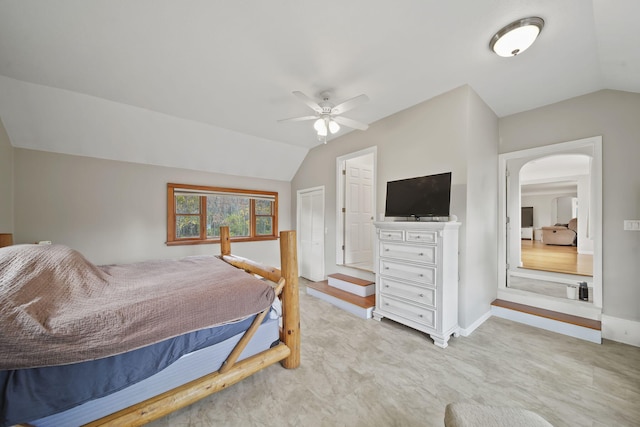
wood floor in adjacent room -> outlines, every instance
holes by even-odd
[[[522,267],[527,269],[548,271],[586,276],[593,276],[593,255],[578,254],[576,246],[566,246],[546,245],[540,241],[523,239],[521,242],[521,251]]]
[[[363,426],[427,426],[442,427],[446,403],[457,401],[523,408],[535,411],[557,427],[593,426],[600,427],[627,427],[640,426],[640,348],[606,340],[600,345],[494,317],[490,318],[468,337],[451,338],[447,349],[437,348],[426,335],[388,320],[361,319],[326,302],[308,295],[303,283],[300,290],[301,327],[301,367],[295,370],[287,370],[276,364],[227,389],[152,424],[156,427],[193,426]]]

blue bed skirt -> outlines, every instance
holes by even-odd
[[[168,367],[185,355],[226,341],[235,336],[239,337],[249,327],[255,315],[242,321],[199,331],[169,339],[153,345],[118,355],[92,361],[60,366],[4,371],[0,371],[0,426],[4,427],[20,423],[31,422],[38,426],[35,420],[68,410],[84,403],[110,395],[148,378]],[[277,331],[277,321],[267,316],[264,322],[275,322]],[[215,372],[220,366],[215,366],[210,371]]]

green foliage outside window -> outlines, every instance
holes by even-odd
[[[198,214],[200,211],[200,197],[195,195],[175,195],[176,205],[176,214]]]
[[[207,237],[219,237],[219,227],[223,225],[229,226],[230,236],[233,237],[250,236],[250,199],[246,197],[217,196],[207,196]]]
[[[176,236],[179,238],[195,238],[199,237],[200,231],[200,220],[199,216],[192,215],[188,216],[178,215],[180,216],[176,216]]]
[[[273,235],[273,223],[271,217],[258,217],[256,223],[256,235]]]

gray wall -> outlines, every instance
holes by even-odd
[[[0,119],[0,233],[9,233],[13,232],[13,147],[11,146],[10,141],[3,124]]]
[[[310,151],[292,181],[292,191],[325,185],[325,223],[327,230],[325,245],[326,274],[340,272],[357,276],[359,272],[336,265],[336,158],[369,147],[377,146],[377,160],[376,217],[384,211],[387,181],[450,171],[452,172],[452,197],[451,210],[462,223],[460,234],[460,322],[462,327],[468,326],[489,311],[489,305],[497,291],[497,219],[495,215],[497,208],[497,117],[468,86],[463,86],[425,102],[371,124],[366,132],[355,131]],[[296,207],[293,199],[291,218],[295,218]]]
[[[78,250],[90,260],[97,264],[132,262],[150,259],[176,258],[191,255],[219,253],[219,245],[166,246],[166,184],[170,182],[275,191],[279,192],[279,230],[291,229],[290,208],[290,183],[286,182],[234,176],[76,156],[14,148],[15,191],[14,206],[14,243],[29,243],[46,240],[66,245]],[[232,244],[232,252],[274,266],[279,266],[279,242],[275,240],[262,242],[244,242]]]
[[[608,90],[597,92],[500,119],[500,154],[588,137],[602,135],[603,142],[603,314],[624,319],[640,321],[640,262],[640,232],[623,231],[623,219],[640,219],[640,169],[637,164],[640,159],[640,94]]]
[[[463,328],[467,328],[490,311],[490,303],[496,298],[498,275],[497,270],[498,254],[498,118],[493,112],[473,90],[469,90],[467,136],[465,150],[467,162],[467,173],[466,216],[464,220],[463,250],[460,251],[462,265],[460,272],[461,277],[459,322]]]

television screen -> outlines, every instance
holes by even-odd
[[[387,182],[387,190],[385,212],[385,217],[414,217],[417,219],[421,217],[448,217],[450,213],[451,172]]]
[[[521,207],[521,227],[533,227],[533,207]]]

